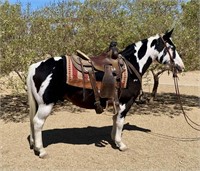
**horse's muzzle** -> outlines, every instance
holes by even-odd
[[[180,73],[184,71],[184,68],[176,64],[175,67],[179,74]]]

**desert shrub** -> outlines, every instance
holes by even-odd
[[[81,1],[77,0],[75,1],[61,1],[57,3],[52,3],[48,4],[43,8],[35,10],[31,10],[31,5],[27,4],[26,8],[22,8],[20,2],[16,4],[12,5],[7,1],[0,1],[0,40],[1,44],[0,49],[0,59],[1,75],[7,74],[13,71],[17,73],[23,82],[25,81],[27,69],[31,63],[44,59],[46,54],[54,56],[64,54],[73,54],[77,48],[88,54],[93,55],[99,54],[106,49],[112,40],[117,40],[119,49],[123,49],[129,44],[148,37],[157,33],[162,33],[174,26],[174,42],[176,43],[178,51],[182,54],[187,70],[200,69],[199,60],[199,43],[198,18],[199,0],[186,1],[168,0],[115,0],[109,1],[89,0]]]

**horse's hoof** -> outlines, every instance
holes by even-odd
[[[120,147],[119,150],[123,152],[124,152],[128,150],[128,147],[126,146],[122,146],[124,147]]]
[[[39,158],[43,159],[47,159],[48,158],[48,154],[45,152],[43,152],[39,154]]]

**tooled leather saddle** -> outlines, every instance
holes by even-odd
[[[96,113],[100,114],[101,113],[103,112],[103,108],[100,103],[100,98],[104,98],[108,99],[107,102],[107,108],[110,103],[112,103],[114,108],[114,112],[115,114],[118,110],[119,106],[119,97],[121,85],[121,81],[122,73],[125,69],[125,64],[123,60],[119,54],[118,56],[118,53],[117,42],[111,42],[108,51],[97,56],[89,57],[81,51],[77,50],[77,55],[73,55],[70,57],[73,64],[75,68],[81,72],[83,76],[83,88],[84,86],[84,74],[88,74],[89,76],[91,85],[94,92],[95,98],[95,106]],[[101,84],[100,91],[98,88],[96,83],[95,72],[97,71],[102,71],[104,74]]]

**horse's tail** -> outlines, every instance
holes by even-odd
[[[33,123],[33,119],[36,113],[37,107],[36,101],[33,94],[32,89],[33,89],[32,84],[33,86],[32,82],[33,72],[33,67],[32,64],[29,68],[27,80],[27,87],[28,97],[29,107],[30,123],[32,127]]]

